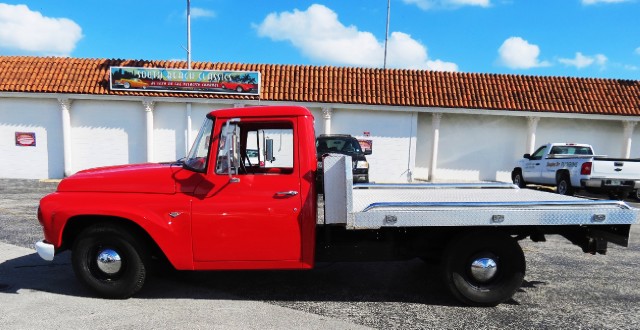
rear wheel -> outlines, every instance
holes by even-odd
[[[568,175],[564,174],[563,174],[559,176],[557,180],[556,191],[558,194],[571,196],[574,194],[574,190],[572,186],[571,187],[571,182]]]
[[[461,236],[451,242],[445,251],[444,256],[443,270],[445,282],[452,294],[463,303],[473,306],[495,306],[511,298],[522,285],[526,267],[524,254],[517,241],[505,234],[485,231],[470,233]]]
[[[96,292],[102,297],[114,299],[123,299],[131,297],[141,289],[146,279],[147,270],[145,266],[146,250],[129,232],[120,227],[105,224],[87,228],[79,235],[74,244],[72,254],[72,261],[73,269],[78,279],[85,285]]]

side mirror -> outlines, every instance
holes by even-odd
[[[372,150],[370,149],[365,149],[364,152],[365,155],[370,155],[372,154]]]
[[[273,139],[267,139],[265,140],[265,144],[266,154],[265,161],[273,162],[275,159],[275,157],[273,155]]]
[[[523,158],[528,159],[532,158],[530,157],[532,156],[528,153],[525,153],[523,156]]]

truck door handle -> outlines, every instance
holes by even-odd
[[[294,196],[298,194],[298,192],[296,191],[285,191],[281,192],[277,192],[275,195],[278,197],[293,196]]]

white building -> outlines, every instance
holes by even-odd
[[[597,153],[617,157],[640,158],[640,130],[634,128],[640,119],[640,81],[452,73],[411,70],[394,70],[278,65],[259,65],[216,63],[194,63],[194,70],[240,70],[260,73],[259,92],[255,95],[244,93],[225,94],[138,90],[124,91],[110,89],[110,67],[184,68],[187,64],[179,62],[28,57],[0,57],[0,154],[4,162],[0,178],[63,178],[85,168],[130,163],[171,161],[184,157],[206,114],[214,109],[255,105],[293,104],[309,107],[316,119],[316,134],[342,133],[373,141],[373,154],[368,157],[370,165],[370,180],[376,182],[403,182],[421,179],[466,181],[485,180],[510,181],[510,173],[516,160],[539,145],[548,142],[575,142],[592,144]]]

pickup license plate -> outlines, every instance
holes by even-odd
[[[609,185],[618,186],[619,186],[623,183],[619,180],[609,180]]]

